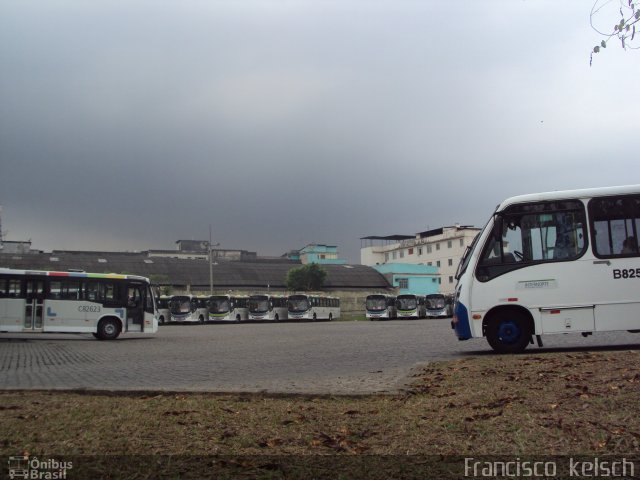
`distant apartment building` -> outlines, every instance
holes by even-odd
[[[208,260],[208,250],[209,242],[205,240],[176,240],[177,249],[173,250],[150,250],[147,252],[149,257],[162,257],[188,259]],[[230,249],[220,249],[212,248],[211,253],[213,262],[224,261],[248,261],[257,259],[257,253],[244,250]]]
[[[346,264],[346,260],[340,258],[337,250],[337,246],[321,244],[309,244],[299,250],[293,250],[284,254],[283,257],[293,260],[299,261],[303,264],[331,264],[342,265]]]
[[[436,267],[439,275],[438,282],[440,293],[447,294],[454,293],[455,285],[455,273],[460,259],[467,248],[481,229],[471,226],[454,225],[426,231],[418,233],[413,236],[403,235],[361,237],[361,264],[369,266],[392,264],[419,264]]]
[[[11,254],[32,254],[41,253],[40,250],[31,250],[32,241],[14,241],[2,240],[0,243],[0,253]]]

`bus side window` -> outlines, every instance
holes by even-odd
[[[629,256],[638,255],[637,239],[640,232],[640,197],[632,196],[623,196],[625,197],[595,198],[589,202],[589,209],[591,220],[591,230],[594,240],[593,250],[595,255],[600,258],[605,258],[619,256]]]
[[[20,297],[21,285],[20,280],[16,279],[0,279],[0,298],[16,298]]]
[[[89,301],[96,301],[99,296],[99,284],[94,282],[83,282],[82,287],[82,299]]]
[[[114,301],[116,296],[116,288],[114,283],[102,283],[100,286],[100,294],[101,300],[106,301]]]
[[[139,305],[140,297],[138,288],[130,286],[128,289],[128,296],[127,307],[130,308],[135,308]]]
[[[21,281],[18,279],[9,279],[8,281],[7,288],[6,293],[7,291],[7,297],[12,298],[17,298],[21,297]]]
[[[62,282],[58,281],[51,281],[50,283],[49,290],[49,294],[48,298],[53,299],[61,299],[62,297]]]
[[[145,311],[148,313],[154,313],[153,295],[149,286],[148,285],[146,289],[145,304]]]
[[[78,300],[80,292],[80,282],[76,280],[69,280],[67,281],[63,281],[61,287],[61,299],[70,300]]]

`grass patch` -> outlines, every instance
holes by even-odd
[[[491,356],[431,364],[414,375],[412,384],[401,394],[364,396],[313,396],[176,393],[140,394],[111,394],[107,393],[8,391],[0,392],[0,454],[8,456],[25,451],[32,455],[133,455],[240,456],[264,459],[268,457],[309,458],[324,461],[335,456],[360,456],[505,455],[636,455],[640,449],[640,351],[605,351]],[[263,475],[280,477],[282,472],[276,468],[259,472]],[[226,460],[226,468],[245,468],[249,465]],[[189,471],[177,472],[184,477]]]

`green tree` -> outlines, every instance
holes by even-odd
[[[171,288],[169,285],[165,285],[169,282],[169,276],[162,274],[152,274],[148,277],[150,280],[151,284],[155,286],[160,295],[169,295],[171,292]],[[164,284],[162,286],[159,284]]]
[[[591,10],[590,19],[591,27],[604,38],[600,43],[594,47],[591,53],[591,61],[592,63],[594,53],[599,53],[601,49],[606,48],[609,41],[613,38],[617,38],[620,42],[623,49],[636,49],[640,48],[640,41],[636,36],[636,25],[640,20],[640,4],[635,0],[619,0],[619,12],[620,16],[614,25],[610,25],[603,27],[595,26],[595,20],[602,9],[606,6],[610,6],[612,0],[596,0]]]
[[[300,267],[294,268],[288,271],[286,279],[287,289],[295,291],[305,291],[320,290],[323,286],[326,279],[327,273],[322,267],[316,264],[308,264]]]

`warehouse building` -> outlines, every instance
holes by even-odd
[[[289,270],[301,266],[301,262],[284,258],[252,258],[249,254],[242,260],[217,261],[210,264],[206,257],[195,255],[191,257],[154,255],[149,252],[110,252],[64,251],[55,250],[49,253],[32,251],[28,254],[12,253],[0,253],[0,267],[30,270],[51,270],[60,271],[79,270],[95,273],[114,273],[142,275],[149,278],[161,294],[190,293],[194,294],[225,293],[247,294],[269,292],[276,294],[287,294],[286,277]],[[322,265],[327,272],[323,293],[341,297],[343,313],[360,312],[364,309],[365,296],[371,293],[389,293],[395,291],[384,276],[373,268],[361,265],[329,265]]]

